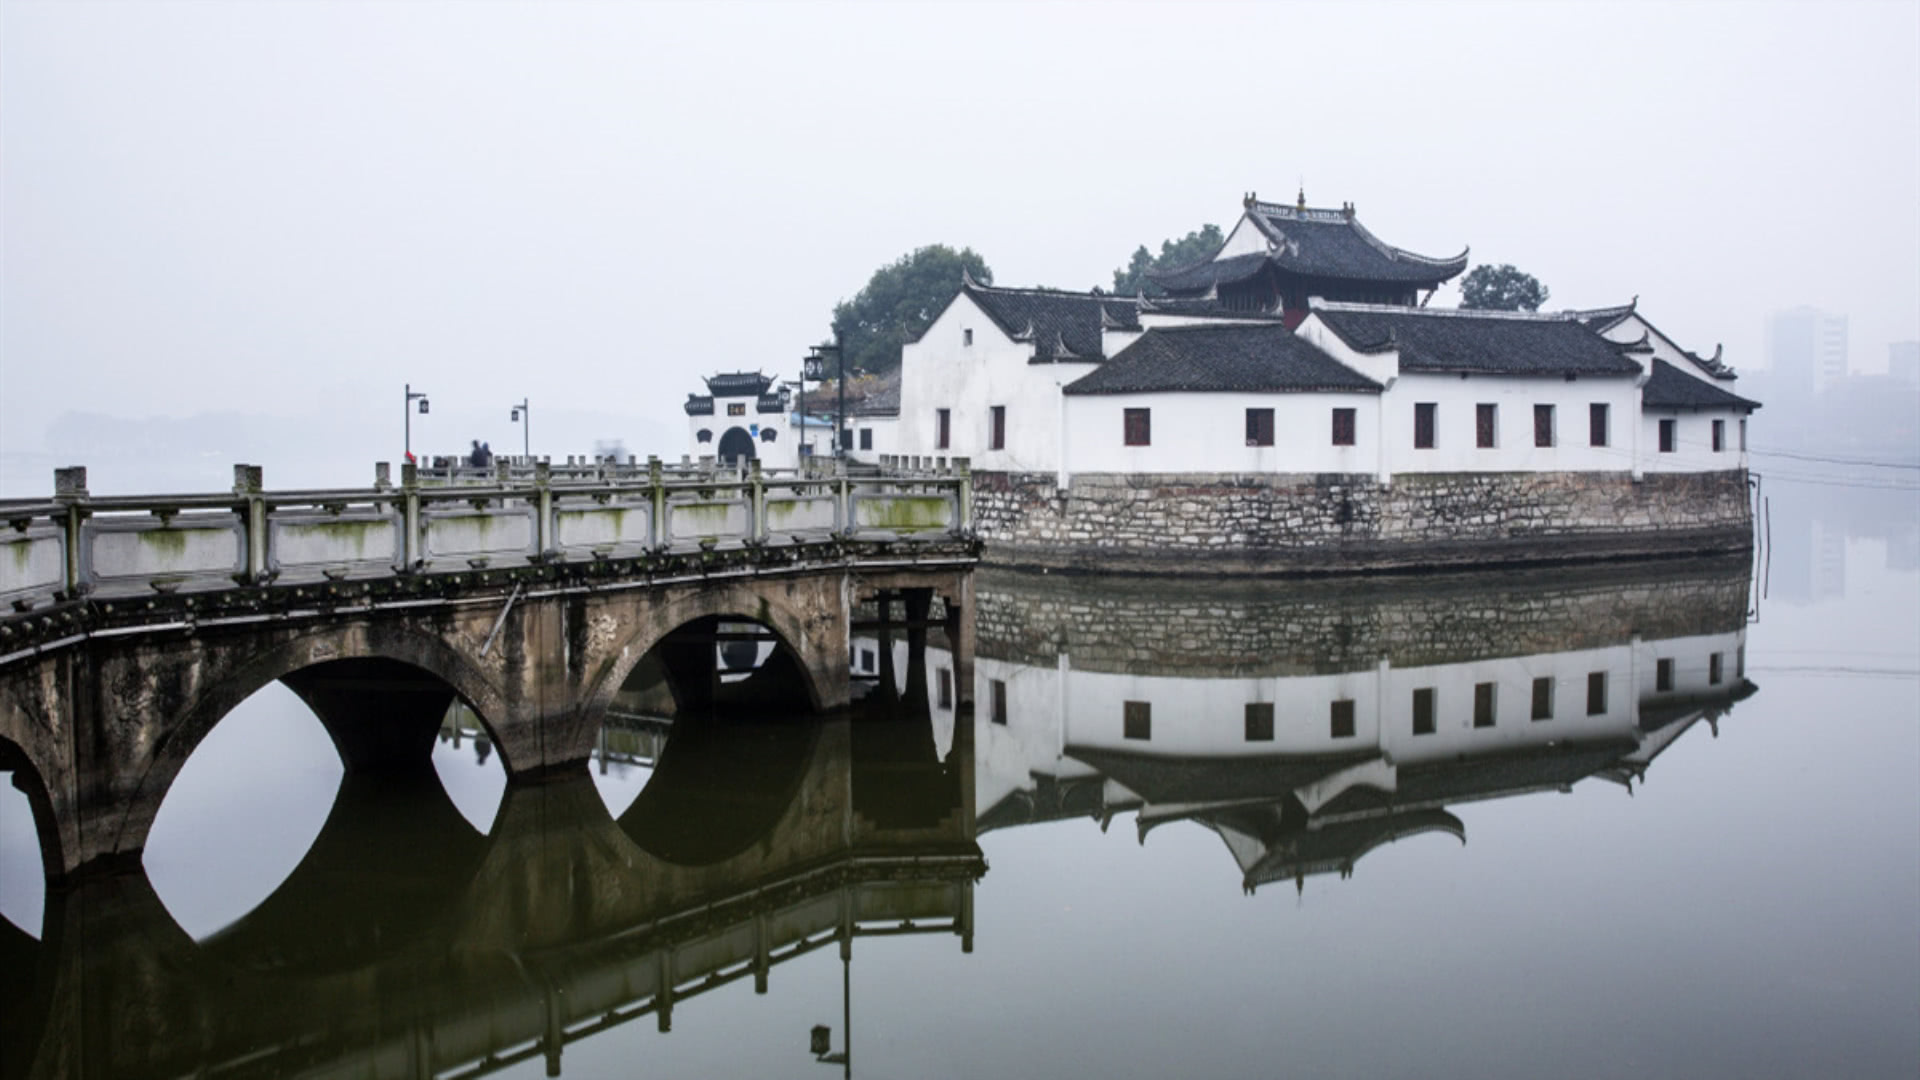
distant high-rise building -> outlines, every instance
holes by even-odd
[[[1888,372],[1892,378],[1910,387],[1920,386],[1920,341],[1891,342],[1889,349]]]
[[[1767,348],[1773,384],[1794,393],[1817,394],[1845,379],[1849,373],[1847,316],[1802,306],[1773,314],[1768,326]]]

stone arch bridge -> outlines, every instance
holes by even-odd
[[[408,465],[396,487],[381,467],[373,489],[266,493],[257,467],[237,466],[234,491],[217,495],[96,498],[86,492],[84,470],[59,470],[53,501],[0,503],[0,600],[12,608],[0,617],[0,759],[34,803],[49,881],[137,860],[166,791],[200,741],[239,702],[276,679],[292,687],[319,715],[350,774],[427,768],[434,729],[455,696],[471,706],[495,742],[511,782],[583,771],[609,704],[646,656],[665,657],[669,688],[682,709],[834,710],[849,701],[849,633],[857,606],[879,599],[888,620],[900,598],[910,626],[924,633],[936,596],[949,638],[970,659],[974,541],[967,473],[800,476],[665,468],[654,460],[643,470],[604,462],[559,473],[544,464],[424,477]],[[722,680],[720,654],[730,642],[773,643],[773,657],[745,679]]]

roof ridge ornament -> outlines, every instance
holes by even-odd
[[[1079,355],[1065,345],[1062,333],[1056,330],[1052,355],[1055,359],[1080,359]]]
[[[978,287],[978,283],[972,276],[969,269],[963,263],[962,272],[962,284],[963,288],[970,289]]]

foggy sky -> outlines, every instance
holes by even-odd
[[[1550,285],[1552,309],[1641,300],[1642,310],[1683,344],[1755,368],[1769,311],[1804,302],[1849,314],[1855,368],[1883,369],[1887,342],[1920,335],[1920,5],[1297,6],[390,4],[6,4],[0,7],[0,450],[38,451],[47,425],[67,409],[143,418],[219,410],[393,424],[403,381],[431,388],[436,412],[496,415],[495,446],[519,445],[504,406],[530,395],[537,409],[626,413],[680,431],[679,403],[706,372],[747,368],[787,374],[874,268],[928,242],[973,246],[1003,284],[1102,287],[1135,246],[1236,217],[1243,192],[1331,207],[1352,200],[1370,230],[1421,253],[1518,264]],[[590,451],[588,433],[534,428],[536,453]]]

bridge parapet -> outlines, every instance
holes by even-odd
[[[651,458],[643,467],[604,460],[588,465],[505,461],[492,470],[404,467],[398,486],[382,462],[372,487],[268,492],[259,466],[237,465],[230,492],[97,497],[87,493],[85,468],[58,469],[51,500],[0,502],[0,625],[66,602],[195,594],[267,585],[326,585],[443,574],[731,552],[753,554],[827,543],[873,542],[896,552],[968,540],[972,534],[970,475],[964,460],[944,472],[771,473],[758,468],[671,467]]]

